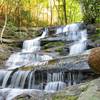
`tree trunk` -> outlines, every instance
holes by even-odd
[[[2,30],[1,33],[0,40],[2,44],[3,39],[2,39],[4,31],[6,27],[7,23],[7,14],[5,12],[5,22]]]
[[[63,0],[63,6],[64,18],[65,22],[63,23],[67,24],[67,20],[66,11],[66,0]]]

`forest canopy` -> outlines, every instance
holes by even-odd
[[[8,25],[9,23],[14,25],[18,27],[22,27],[23,26],[27,27],[38,26],[44,26],[61,25],[68,24],[70,23],[83,21],[87,23],[96,23],[100,22],[100,9],[99,0],[0,0],[0,20],[1,26],[4,21],[7,17],[7,21]]]

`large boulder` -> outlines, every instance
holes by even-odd
[[[90,66],[94,71],[95,72],[98,74],[100,74],[100,47],[98,47],[93,49],[92,49],[90,54],[89,57],[88,62]]]

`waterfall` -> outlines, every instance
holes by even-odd
[[[41,49],[40,44],[41,39],[46,37],[48,34],[48,30],[46,27],[45,29],[40,37],[35,37],[37,38],[29,40],[25,40],[23,43],[23,47],[21,51],[22,52],[15,53],[10,56],[6,63],[6,66],[12,68],[16,68],[27,65],[32,63],[33,64],[38,64],[36,63],[40,64],[38,63],[42,64],[39,62],[47,61],[51,59],[52,59],[52,57],[48,55],[42,54],[42,55],[38,53],[40,50]]]
[[[69,55],[79,54],[80,53],[84,52],[84,51],[86,48],[87,42],[86,44],[87,40],[87,30],[83,29],[82,28],[81,26],[83,25],[80,23],[74,23],[76,24],[72,24],[60,27],[57,29],[56,34],[61,35],[65,37],[67,41],[71,41],[75,42],[71,45]],[[61,90],[62,89],[62,85],[59,85],[60,84],[58,83],[63,81],[64,74],[61,72],[59,73],[54,73],[50,74],[49,72],[48,77],[48,82],[45,88],[46,91],[50,91],[52,90],[54,91],[59,90],[59,86],[61,86]],[[68,84],[69,86],[73,84],[76,84],[76,80],[74,79],[76,79],[76,75],[72,74],[74,73],[69,72],[68,75]]]
[[[65,89],[66,85],[66,83],[59,81],[54,81],[56,82],[51,82],[47,83],[47,85],[45,87],[45,91],[50,92],[55,92],[56,91]]]
[[[48,34],[48,30],[49,29],[45,28],[45,32],[44,30],[41,36],[31,40],[25,40],[23,44],[22,52],[35,52],[40,51],[40,47],[41,49],[40,45],[40,41],[41,39],[46,37]]]
[[[44,75],[41,80],[40,78],[41,78],[39,74],[39,79],[37,79],[37,74],[35,77],[35,71],[23,71],[19,70],[15,71],[8,71],[0,70],[0,87],[4,89],[4,91],[10,91],[8,97],[9,98],[21,93],[25,93],[25,90],[26,88],[30,90],[33,89],[40,89],[40,86],[44,86],[45,84],[43,79]],[[47,61],[52,59],[52,57],[51,56],[43,54],[40,53],[41,49],[40,43],[41,45],[41,39],[46,38],[44,37],[48,36],[48,29],[45,29],[42,34],[41,36],[34,38],[36,39],[26,40],[23,43],[23,44],[21,52],[18,52],[11,55],[7,61],[6,64],[9,68],[17,68],[26,65],[30,64],[39,65],[43,64],[45,62],[49,62]],[[63,35],[68,41],[72,41],[74,43],[70,46],[70,50],[69,55],[72,55],[82,53],[86,49],[87,35],[87,30],[83,29],[80,29],[81,25],[82,24],[78,23],[76,24],[72,24],[68,25],[58,28],[56,34],[64,33]],[[50,92],[54,92],[56,91],[65,89],[66,85],[67,84],[63,82],[65,77],[64,76],[64,72],[60,71],[61,72],[53,72],[51,73],[48,71],[46,79],[47,83],[45,87],[44,91]],[[81,75],[76,75],[75,73],[73,74],[72,72],[68,72],[68,85],[76,84],[78,80],[77,77],[81,80]],[[35,79],[39,80],[38,81],[37,83]],[[5,88],[11,88],[11,89],[6,89]],[[41,85],[42,83],[43,81],[43,85]],[[17,89],[12,89],[13,88],[15,88]],[[10,100],[12,99],[7,99]],[[58,67],[58,64],[57,65]],[[21,89],[18,89],[19,88]]]
[[[22,52],[26,52],[24,53],[28,52],[31,53],[29,52],[33,52],[40,51],[40,37],[30,40],[25,40],[23,44]]]

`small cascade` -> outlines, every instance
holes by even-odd
[[[36,52],[40,51],[41,47],[40,46],[40,41],[43,37],[44,38],[48,36],[48,30],[49,29],[45,28],[45,32],[44,30],[41,36],[31,40],[25,40],[23,44],[22,52],[26,52],[24,53],[29,52],[29,53],[32,52]]]
[[[12,68],[16,68],[27,65],[32,63],[33,64],[38,64],[36,63],[40,64],[38,63],[42,64],[39,62],[47,61],[51,59],[52,59],[52,57],[48,55],[42,54],[37,53],[41,50],[39,49],[41,49],[40,44],[41,39],[46,37],[48,34],[48,29],[45,28],[45,29],[42,34],[41,36],[31,40],[26,40],[24,41],[22,51],[17,53],[12,54],[9,58],[6,63],[6,66]]]
[[[57,29],[56,34],[62,34],[63,32],[63,36],[67,38],[65,39],[68,41],[74,41],[79,39],[80,38],[80,34],[78,34],[79,29],[80,31],[81,23],[77,23],[75,24],[71,24],[61,27]]]
[[[79,40],[78,41],[74,41],[74,43],[70,48],[70,54],[69,52],[70,55],[77,54],[84,52],[85,48],[86,50],[87,42],[87,30],[83,30],[79,32],[81,36]]]
[[[21,89],[26,88],[30,89],[35,88],[35,83],[34,85],[35,79],[35,71],[19,71],[19,70],[15,72],[11,71],[4,71],[0,72],[0,74],[2,77],[0,79],[0,87],[3,88],[23,88]]]
[[[33,52],[40,51],[40,37],[30,40],[25,40],[23,44],[23,47],[22,52],[25,53],[23,52],[28,53]]]
[[[48,80],[46,81],[50,82],[59,81],[64,81],[64,77],[62,76],[64,76],[63,72],[58,72],[60,73],[49,73],[47,74],[47,78]]]
[[[59,81],[54,81],[56,82],[51,82],[47,83],[47,85],[45,87],[45,91],[50,92],[54,92],[60,90],[64,90],[66,87],[66,83]]]
[[[72,46],[71,45],[69,55],[79,54],[80,53],[84,52],[85,48],[86,50],[87,42],[87,30],[83,28],[85,27],[81,27],[84,26],[82,23],[75,23],[77,24],[72,24],[61,27],[57,29],[56,34],[64,33],[63,34],[63,36],[66,37],[67,42],[68,41],[73,41],[74,42]]]

